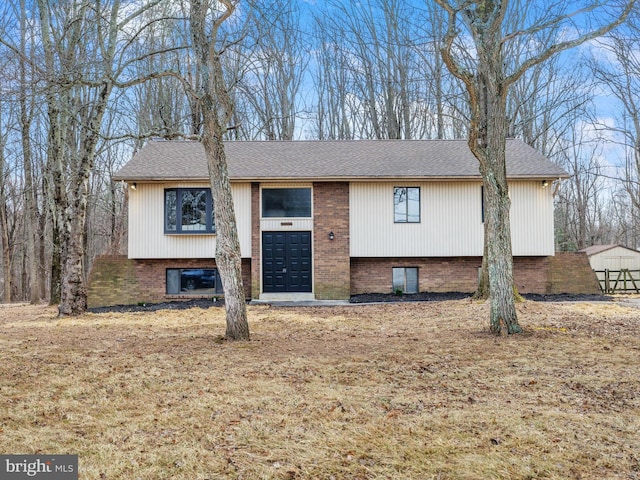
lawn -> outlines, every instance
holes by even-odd
[[[497,338],[488,334],[487,305],[467,300],[422,303],[300,308],[249,306],[252,341],[233,343],[223,342],[224,311],[219,308],[133,313],[86,314],[78,318],[56,318],[54,308],[11,304],[0,308],[0,454],[79,454],[80,479],[443,479],[640,479],[640,310],[613,303],[522,303],[517,306],[524,335]]]

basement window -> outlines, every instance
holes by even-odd
[[[221,285],[218,269],[196,268],[180,269],[176,268],[166,269],[166,293],[170,295],[178,295],[183,294],[190,295],[212,295],[222,293],[222,283]]]
[[[393,293],[413,294],[419,292],[418,269],[417,267],[393,267],[392,271]]]

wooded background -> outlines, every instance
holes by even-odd
[[[110,178],[150,137],[195,138],[202,130],[202,115],[188,90],[198,83],[190,33],[188,2],[163,0],[141,1],[21,0],[0,5],[0,225],[2,249],[0,292],[2,301],[57,301],[62,267],[86,276],[96,255],[126,252],[126,188]],[[467,139],[469,104],[463,85],[449,73],[440,56],[446,25],[446,13],[431,0],[386,0],[294,2],[242,1],[224,28],[224,65],[234,109],[227,140],[382,139]],[[512,88],[508,102],[509,135],[523,139],[564,168],[572,177],[555,185],[557,249],[570,251],[601,243],[620,243],[632,248],[640,247],[640,15],[637,6],[625,24],[614,32],[531,68]],[[530,23],[589,2],[512,0],[506,24],[514,32]],[[545,31],[536,41],[550,46],[565,34],[564,27]],[[509,63],[529,53],[525,42],[504,55]],[[614,11],[615,2],[600,2],[600,17]],[[575,17],[576,26],[592,20],[586,15]]]

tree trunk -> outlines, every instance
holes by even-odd
[[[226,157],[222,140],[219,135],[207,133],[210,122],[209,115],[205,113],[203,143],[207,156],[215,216],[216,234],[216,264],[220,272],[224,291],[226,315],[226,338],[233,340],[248,340],[250,335],[246,314],[246,303],[241,271],[241,260],[239,243],[230,183],[228,178]]]
[[[630,0],[620,5],[620,12],[612,15],[614,20],[592,30],[589,20],[587,31],[565,41],[532,49],[533,55],[519,61],[516,67],[510,68],[509,63],[503,56],[508,42],[526,42],[517,46],[520,52],[525,43],[532,47],[541,31],[556,30],[569,24],[574,27],[573,15],[550,6],[551,13],[545,12],[543,17],[536,17],[533,22],[509,39],[504,36],[505,28],[504,22],[509,6],[509,1],[483,0],[459,3],[446,0],[435,0],[448,14],[448,25],[444,45],[441,51],[443,60],[452,74],[464,82],[468,93],[471,118],[469,129],[469,147],[479,162],[485,190],[485,242],[488,246],[485,257],[488,274],[491,303],[490,330],[498,335],[501,331],[501,324],[505,323],[508,333],[518,333],[522,331],[517,322],[515,307],[509,213],[510,204],[506,174],[505,152],[508,129],[506,99],[509,87],[520,78],[531,68],[542,63],[559,52],[574,47],[604,34],[622,23],[634,8],[635,0]],[[474,43],[475,51],[472,62],[454,60],[454,43],[461,38],[458,16],[462,18]],[[590,13],[596,19],[601,12],[584,8],[588,21]]]
[[[486,189],[483,183],[482,192],[482,211],[484,231],[483,254],[481,268],[479,273],[478,286],[476,291],[473,296],[474,299],[481,300],[488,300],[490,295],[489,284],[489,275],[487,259],[488,259],[488,246],[489,242],[488,231],[486,227],[486,217],[485,212],[487,203],[485,197],[485,193]]]
[[[63,216],[67,205],[67,199],[65,193],[64,166],[65,162],[63,158],[64,154],[62,147],[64,140],[62,130],[57,123],[61,121],[59,117],[62,113],[58,106],[55,92],[49,92],[47,96],[47,101],[49,124],[47,171],[49,185],[47,195],[48,199],[47,203],[50,211],[52,223],[52,254],[50,274],[50,305],[57,305],[61,300],[62,262],[65,247],[64,220]]]
[[[3,274],[4,291],[3,302],[9,304],[12,300],[12,272],[11,245],[7,213],[6,190],[4,180],[0,185],[0,226],[2,246]],[[0,179],[4,179],[5,175],[5,145],[4,138],[0,138]],[[0,108],[0,125],[2,122],[2,111]]]
[[[485,253],[483,262],[489,282],[490,314],[490,331],[495,334],[501,334],[501,324],[505,325],[509,334],[520,333],[522,330],[518,323],[515,305],[513,282],[513,263],[510,227],[510,202],[506,171],[506,140],[507,130],[506,107],[506,92],[501,73],[500,43],[489,38],[488,44],[478,42],[478,54],[481,59],[475,87],[476,98],[472,110],[469,143],[470,149],[479,161],[483,184],[485,208]]]
[[[509,334],[521,332],[515,307],[513,280],[513,263],[509,216],[510,202],[506,172],[506,140],[507,136],[506,99],[509,85],[504,76],[502,54],[501,27],[506,5],[489,1],[477,3],[476,9],[465,12],[467,22],[475,43],[477,59],[475,63],[476,69],[473,73],[460,67],[453,58],[451,50],[454,38],[458,35],[455,17],[458,12],[443,0],[436,0],[450,14],[448,31],[442,51],[443,59],[450,71],[464,82],[468,92],[471,117],[468,144],[471,151],[478,161],[483,182],[485,210],[485,245],[482,275],[487,277],[490,297],[490,331],[498,336],[504,323]],[[486,282],[481,287],[486,290]]]
[[[510,227],[510,202],[506,171],[506,139],[507,135],[506,102],[507,93],[502,76],[502,62],[500,52],[500,42],[490,35],[485,35],[477,43],[479,62],[479,71],[475,78],[475,88],[473,92],[472,117],[470,125],[469,147],[480,163],[480,172],[482,176],[485,207],[485,241],[482,276],[488,279],[490,306],[490,331],[498,336],[504,323],[508,334],[523,332],[518,323],[515,305],[513,275],[513,263]],[[481,287],[486,291],[486,282]]]
[[[83,260],[85,256],[84,227],[85,220],[82,206],[78,204],[82,199],[75,198],[73,203],[74,218],[69,219],[70,225],[70,229],[67,236],[68,242],[62,268],[63,273],[61,277],[61,296],[59,306],[59,315],[63,316],[70,315],[79,315],[86,311],[87,307],[87,295],[83,265]],[[86,211],[86,204],[84,208]]]
[[[24,188],[26,250],[28,269],[29,299],[32,304],[39,304],[43,299],[39,289],[37,256],[37,227],[36,186],[34,181],[32,167],[31,126],[33,117],[30,98],[28,96],[26,57],[20,57],[20,91],[19,95],[20,121],[25,189]],[[22,50],[26,52],[26,19],[24,13],[20,19],[21,43]],[[20,7],[25,13],[23,0]]]
[[[241,257],[231,189],[223,140],[226,128],[233,115],[233,106],[225,80],[219,51],[215,50],[219,27],[233,14],[236,5],[229,0],[220,0],[225,10],[217,17],[213,17],[210,36],[207,34],[208,3],[200,0],[191,0],[191,30],[199,69],[203,76],[202,86],[203,90],[200,97],[200,110],[203,122],[202,142],[206,153],[212,193],[216,234],[216,264],[220,272],[225,298],[226,320],[226,338],[230,340],[248,340],[250,335],[247,319],[245,296],[241,273]]]
[[[0,227],[2,231],[3,272],[4,290],[3,303],[12,303],[12,272],[11,249],[8,224],[7,223],[6,206],[5,199],[4,188],[1,188],[0,199]]]
[[[513,268],[509,214],[510,204],[506,179],[506,175],[500,175],[501,172],[491,171],[492,165],[486,175],[490,180],[487,184],[485,197],[487,202],[487,206],[485,218],[489,239],[486,251],[486,262],[489,285],[491,311],[490,316],[490,331],[495,334],[500,334],[503,323],[509,334],[520,333],[522,330],[518,323],[514,297]]]
[[[70,202],[65,214],[65,224],[68,229],[65,233],[68,239],[66,253],[63,263],[61,290],[61,296],[59,310],[59,315],[79,315],[87,310],[87,293],[84,266],[86,259],[86,225],[89,183],[89,179],[94,163],[96,149],[103,117],[112,89],[112,84],[107,80],[100,88],[99,94],[95,98],[91,114],[84,118],[81,127],[80,143],[78,147],[79,157],[74,164],[74,170],[71,180],[72,185]]]

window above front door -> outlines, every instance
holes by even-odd
[[[262,188],[262,218],[311,218],[311,188]]]

